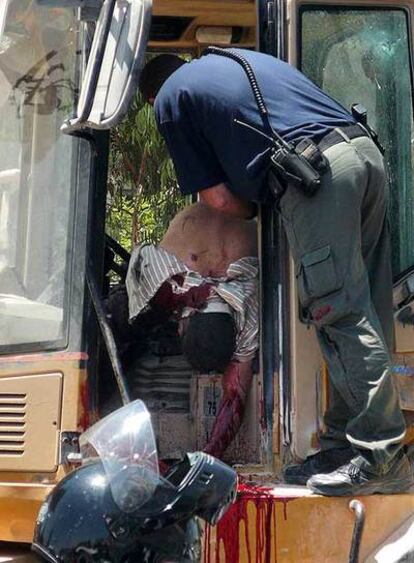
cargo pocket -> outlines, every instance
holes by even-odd
[[[303,307],[307,307],[314,301],[341,289],[342,284],[338,277],[331,251],[330,244],[303,255],[298,266],[299,270],[297,274],[299,299]]]

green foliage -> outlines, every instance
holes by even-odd
[[[133,246],[146,242],[158,243],[173,216],[185,205],[185,198],[180,195],[174,169],[166,147],[157,129],[152,108],[143,104],[138,94],[125,120],[111,133],[111,148],[107,208],[107,232],[129,251]]]

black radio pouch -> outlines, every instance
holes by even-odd
[[[374,142],[380,151],[383,156],[385,152],[385,150],[380,142],[377,134],[375,130],[370,126],[368,122],[367,109],[363,105],[358,103],[354,103],[351,107],[351,111],[354,118],[362,127],[368,134]]]
[[[271,125],[266,105],[253,71],[248,61],[240,54],[230,50],[216,47],[210,47],[204,52],[223,56],[231,59],[241,65],[246,74],[252,89],[258,109],[267,134],[239,120],[234,120],[237,124],[244,126],[267,138],[272,144],[269,152],[270,164],[268,179],[270,191],[279,200],[290,183],[302,190],[305,195],[312,196],[317,192],[321,183],[321,176],[327,168],[327,161],[317,145],[310,139],[305,139],[294,146],[290,143],[287,143]]]
[[[328,162],[325,157],[316,144],[310,139],[304,139],[297,144],[293,151],[287,151],[282,148],[276,149],[272,149],[271,156],[271,164],[281,180],[283,184],[292,184],[296,187],[302,190],[304,194],[310,197],[316,193],[320,186],[321,175],[326,171]]]
[[[309,138],[305,138],[298,143],[295,147],[295,151],[301,156],[306,159],[309,164],[317,171],[320,173],[324,173],[327,169],[328,163],[326,158],[318,146],[313,140]]]

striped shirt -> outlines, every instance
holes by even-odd
[[[175,293],[185,293],[193,287],[199,286],[203,283],[213,284],[212,290],[231,307],[237,331],[235,359],[242,362],[252,359],[258,347],[258,260],[255,256],[242,258],[231,264],[226,272],[226,276],[221,278],[203,277],[198,273],[188,269],[186,265],[175,256],[161,247],[148,244],[135,248],[132,254],[127,274],[126,283],[129,305],[129,317],[131,322],[141,313],[148,309],[150,300],[153,298],[164,282],[177,275],[183,275],[183,281],[181,285],[171,280],[172,288]]]

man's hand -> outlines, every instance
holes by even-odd
[[[203,190],[199,192],[200,201],[219,211],[245,219],[250,219],[254,216],[255,212],[254,204],[242,200],[233,194],[223,182],[212,187]]]
[[[252,365],[251,361],[241,363],[236,361],[232,361],[227,368],[222,380],[223,395],[209,441],[204,450],[206,452],[220,459],[227,448],[236,436],[238,432],[244,417],[247,395],[251,386],[252,378]]]

